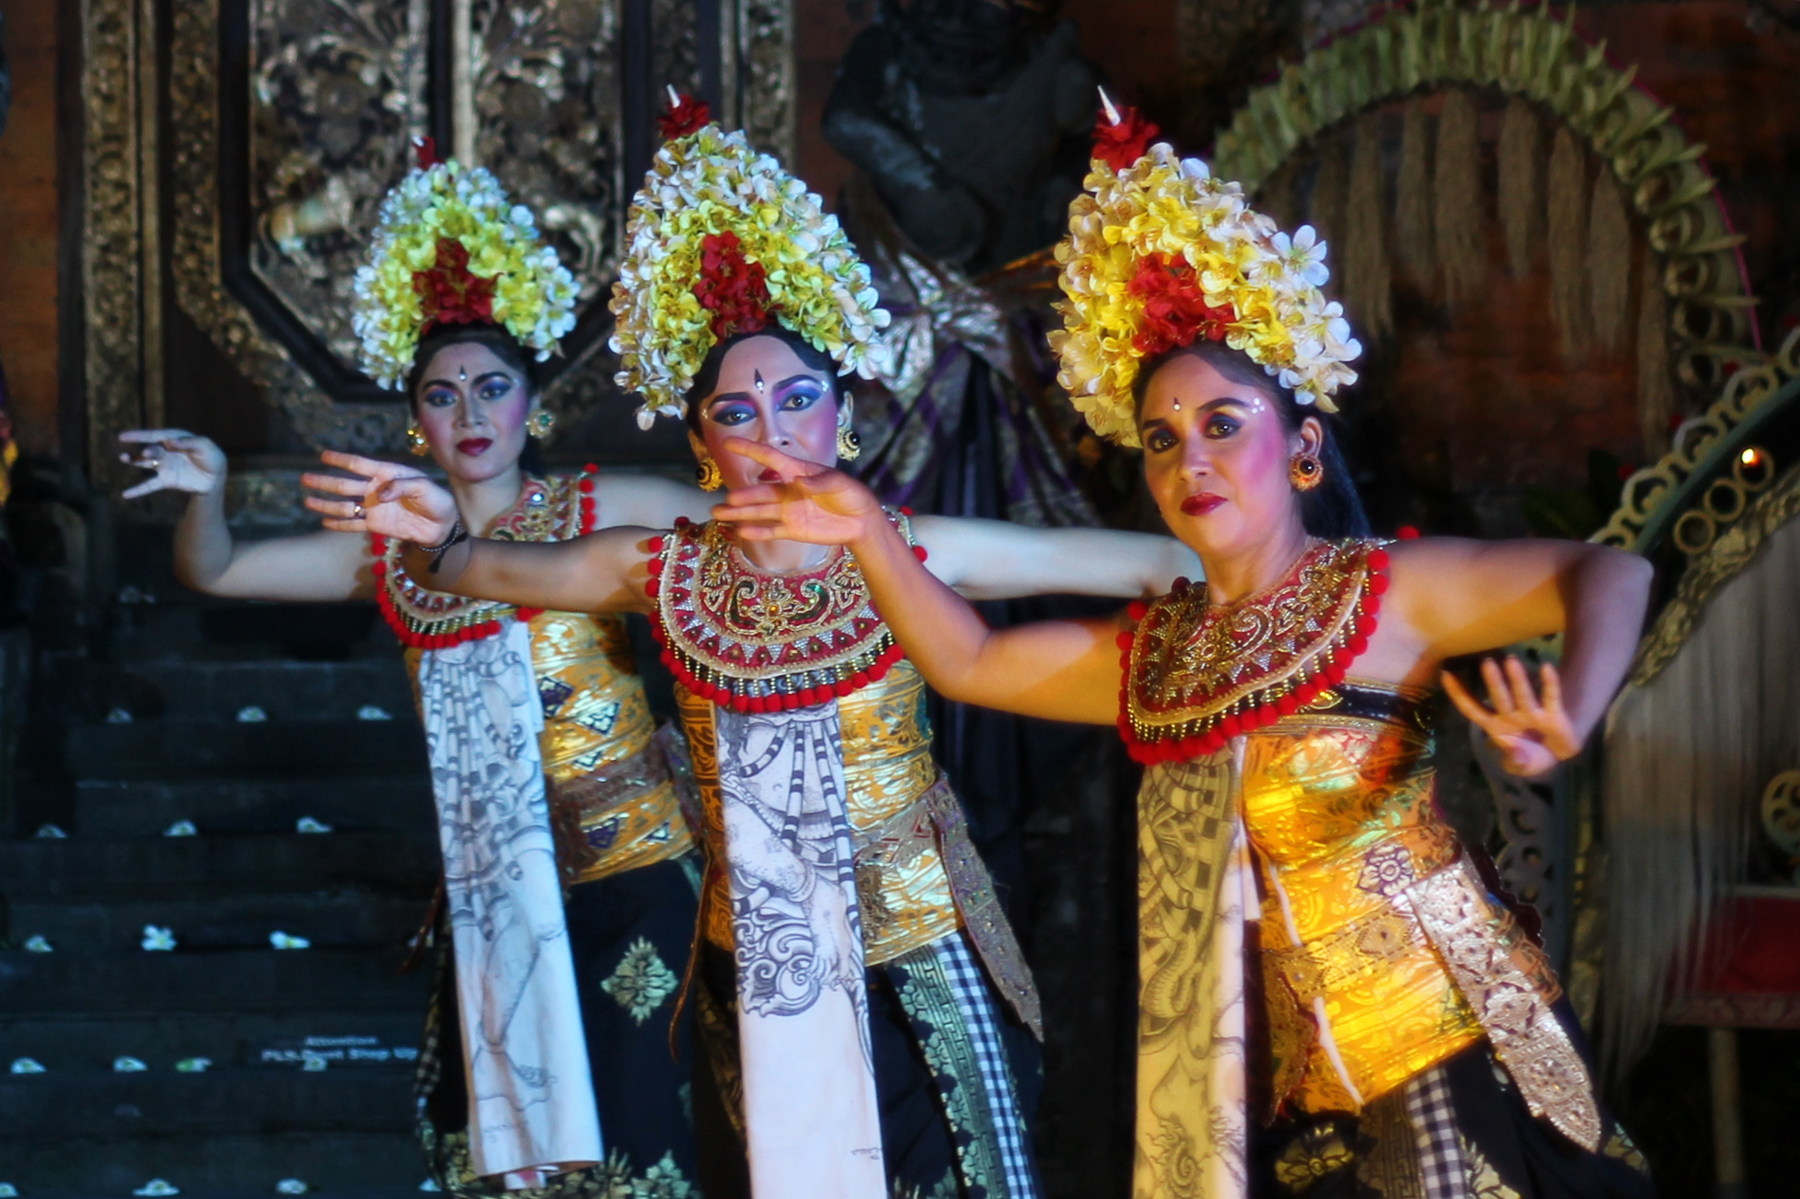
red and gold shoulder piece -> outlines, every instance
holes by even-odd
[[[663,649],[663,661],[687,690],[714,703],[743,712],[780,711],[825,703],[881,679],[903,653],[871,605],[867,587],[852,555],[837,548],[819,566],[777,574],[753,568],[717,523],[680,522],[669,532],[652,539],[647,592],[653,601],[652,627]],[[903,515],[890,514],[910,541],[910,530]]]
[[[1230,605],[1209,606],[1205,587],[1180,584],[1168,595],[1130,608],[1138,629],[1120,636],[1124,673],[1119,729],[1134,760],[1146,763],[1202,757],[1221,749],[1233,736],[1262,728],[1305,707],[1343,679],[1351,663],[1367,649],[1387,586],[1388,553],[1380,541],[1323,542],[1306,551],[1280,584]]]
[[[399,562],[402,545],[377,535],[370,537],[378,604],[384,618],[404,645],[417,648],[440,648],[497,634],[508,617],[531,621],[540,610],[449,595],[429,590],[410,577]],[[518,503],[497,521],[489,536],[498,540],[531,541],[565,541],[592,531],[597,523],[593,492],[596,467],[588,464],[579,475],[542,479],[526,476]]]

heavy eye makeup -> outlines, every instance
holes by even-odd
[[[472,394],[483,401],[494,402],[504,399],[514,391],[515,383],[510,376],[502,372],[493,372],[476,379],[472,385]],[[459,391],[446,380],[427,383],[422,398],[423,403],[436,408],[452,407],[459,399]]]
[[[800,375],[781,381],[772,389],[771,402],[776,410],[791,412],[806,411],[828,392],[826,383],[814,376]],[[706,414],[709,421],[722,426],[738,426],[757,418],[756,404],[747,393],[734,392],[718,396],[707,407]]]

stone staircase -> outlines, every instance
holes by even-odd
[[[399,974],[407,941],[421,922],[438,874],[421,735],[396,649],[369,609],[206,604],[170,590],[164,603],[120,608],[116,661],[102,665],[77,657],[40,671],[37,701],[59,711],[63,784],[53,810],[66,837],[36,837],[28,826],[0,847],[0,1179],[19,1196],[82,1199],[175,1192],[198,1199],[302,1192],[370,1199],[418,1194],[426,1173],[411,1131],[411,1077],[431,968]],[[147,926],[170,930],[173,950],[144,949]],[[305,940],[308,949],[276,949],[271,934]],[[121,1057],[142,1063],[142,1070],[116,1070]]]

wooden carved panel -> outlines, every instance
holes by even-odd
[[[388,453],[398,448],[406,408],[358,374],[350,322],[352,282],[386,191],[412,163],[412,139],[423,134],[493,170],[514,197],[529,204],[581,286],[579,324],[546,372],[546,401],[570,426],[607,403],[630,408],[612,385],[605,302],[617,264],[628,203],[653,149],[664,83],[701,94],[769,151],[791,156],[794,97],[791,0],[186,0],[83,0],[88,248],[85,261],[91,464],[102,481],[117,482],[111,442],[119,429],[162,419],[165,284],[176,337],[195,335],[267,400],[282,430],[269,433],[275,448],[336,447]],[[246,401],[221,379],[218,394],[188,408]]]

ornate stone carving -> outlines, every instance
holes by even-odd
[[[228,0],[170,5],[170,184],[173,195],[171,274],[177,301],[241,372],[268,393],[306,443],[370,451],[395,450],[406,418],[402,405],[374,399],[353,373],[355,348],[348,324],[351,280],[383,194],[409,165],[409,138],[435,126],[428,118],[430,23],[444,6],[416,0],[245,0],[250,57],[247,259],[251,275],[326,353],[309,371],[225,279],[231,254],[221,192],[221,112],[237,99],[224,94],[219,49]],[[534,4],[473,0],[468,6],[476,156],[540,214],[542,225],[581,282],[584,321],[572,343],[573,359],[554,369],[544,399],[569,428],[593,405],[617,399],[604,349],[604,298],[617,262],[626,208],[637,181],[624,176],[620,6],[599,0],[540,0]],[[787,156],[792,150],[793,34],[789,0],[727,0],[721,19],[723,115],[741,122],[758,145]],[[677,86],[695,87],[702,72],[698,14],[692,0],[657,0],[652,13],[652,64]],[[116,294],[136,296],[135,281]]]
[[[83,61],[85,229],[82,259],[87,394],[89,398],[89,462],[95,485],[108,488],[125,474],[116,464],[115,433],[139,423],[143,342],[140,306],[142,244],[139,220],[139,111],[135,49],[137,15],[134,0],[86,0],[82,7]]]

